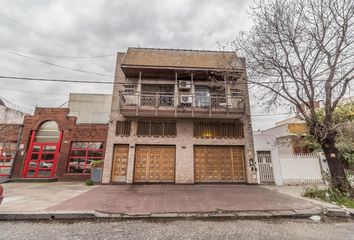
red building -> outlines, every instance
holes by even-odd
[[[110,108],[110,103],[106,100],[111,95],[99,95],[76,94],[70,95],[69,108],[36,108],[33,116],[28,116],[24,117],[22,132],[20,137],[16,156],[11,177],[13,179],[23,178],[28,179],[48,179],[71,180],[85,180],[89,178],[94,161],[103,161],[107,135],[107,122],[105,119],[105,113],[102,109],[99,102],[94,102],[98,99],[103,99],[101,105],[105,105],[109,104],[108,109]],[[83,96],[88,98],[85,100],[79,99]],[[71,99],[79,100],[75,102]],[[89,119],[95,119],[93,122]],[[87,107],[83,107],[82,103]]]

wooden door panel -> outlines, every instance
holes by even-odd
[[[135,170],[134,175],[134,182],[174,182],[175,166],[175,146],[156,146],[137,146],[136,149]]]
[[[129,145],[115,145],[114,148],[113,166],[112,173],[112,181],[126,181],[127,170],[129,151]]]
[[[220,182],[245,181],[244,170],[244,164],[243,147],[235,146],[194,146],[195,178],[195,182]]]

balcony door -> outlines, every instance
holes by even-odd
[[[22,176],[25,178],[51,178],[55,176],[57,163],[59,152],[62,135],[61,131],[59,131],[58,126],[55,121],[48,121],[43,123],[39,129],[39,130],[32,131],[31,138],[30,142],[23,172]]]

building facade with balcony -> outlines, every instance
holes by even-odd
[[[250,110],[245,62],[243,58],[238,58],[234,52],[161,49],[129,48],[126,53],[118,53],[112,99],[112,103],[102,182],[106,183],[149,183],[153,182],[182,183],[234,182],[243,183],[256,183],[256,178]]]

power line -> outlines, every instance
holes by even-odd
[[[116,54],[112,54],[93,56],[81,56],[83,57],[77,56],[78,57],[72,56],[67,56],[49,55],[45,54],[37,53],[30,51],[26,50],[22,50],[22,51],[17,49],[13,47],[8,47],[4,46],[6,47],[0,47],[0,48],[16,52],[20,53],[33,55],[38,56],[53,58],[66,59],[81,59],[98,58],[102,58],[116,56]]]
[[[34,81],[38,81],[57,82],[78,83],[84,83],[103,84],[129,84],[127,85],[131,84],[127,82],[107,81],[93,81],[83,80],[63,79],[57,79],[41,78],[27,77],[7,76],[1,76],[0,74],[0,79],[12,79],[19,80]],[[284,82],[280,81],[269,81],[259,82],[249,81],[247,82],[237,82],[237,84],[256,84],[254,85],[261,84],[281,84]],[[291,83],[296,81],[285,81],[285,83]],[[115,77],[114,75],[104,75],[107,76]],[[317,80],[325,82],[327,80]],[[94,73],[97,74],[101,74],[99,73]],[[90,72],[93,73],[95,72]]]
[[[106,76],[112,77],[115,75],[111,75],[102,73],[93,72],[79,69],[75,68],[68,67],[61,65],[60,65],[46,61],[39,59],[34,58],[17,53],[9,51],[3,50],[3,49],[1,50],[11,54],[26,58],[31,60],[36,61],[49,65],[57,67],[64,69],[66,69],[83,73],[93,74],[96,75],[103,76],[108,77]]]
[[[25,25],[12,18],[5,14],[1,12],[0,11],[0,15],[6,18],[12,22],[20,26],[37,35],[43,38],[57,46],[77,56],[82,57],[80,54],[68,48],[64,45],[58,42],[51,39],[43,34],[40,33]],[[110,71],[91,60],[88,60],[88,61],[105,70],[106,71]]]

